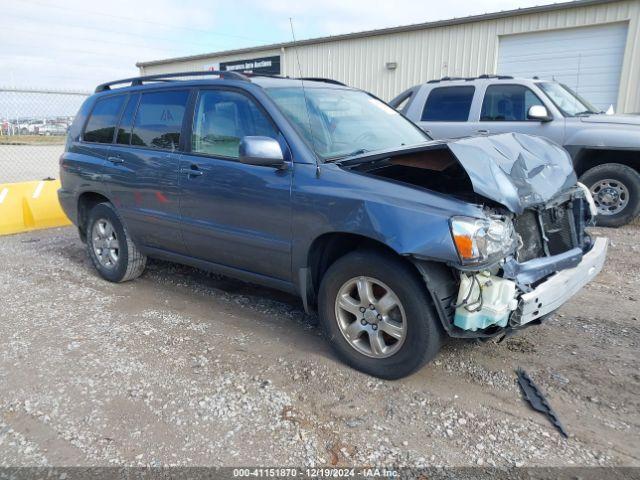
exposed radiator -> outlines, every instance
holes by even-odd
[[[517,258],[520,263],[536,258],[559,254],[576,247],[583,247],[585,222],[584,223],[585,208],[583,199],[577,198],[560,205],[542,210],[527,210],[516,218],[515,225],[516,232],[521,236],[522,243],[517,252]]]

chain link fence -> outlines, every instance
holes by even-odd
[[[0,184],[25,181],[39,180],[58,177],[58,160],[64,149],[67,132],[79,107],[90,93],[77,91],[63,91],[0,87]]]

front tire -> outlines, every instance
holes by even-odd
[[[90,212],[86,228],[86,245],[88,255],[100,276],[109,281],[118,283],[128,281],[139,277],[143,272],[146,266],[147,257],[141,253],[130,237],[121,219],[114,207],[109,203],[100,203],[93,207]]]
[[[429,303],[425,284],[411,267],[402,260],[381,252],[357,250],[338,259],[326,272],[321,282],[319,294],[319,313],[321,326],[336,353],[346,364],[365,373],[385,379],[398,379],[413,373],[436,356],[441,346],[443,335],[441,327]]]
[[[597,166],[590,169],[581,176],[580,181],[588,187],[591,192],[598,209],[597,226],[620,227],[632,221],[640,212],[640,174],[626,165],[611,163]]]

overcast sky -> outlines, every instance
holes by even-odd
[[[310,1],[290,0],[176,0],[2,0],[0,19],[0,86],[11,86],[90,90],[98,83],[137,74],[136,62],[232,49],[292,40],[288,17],[293,17],[297,40],[301,39],[451,18],[551,3],[544,0],[486,0],[479,2],[458,0],[419,2],[412,0],[314,0]]]

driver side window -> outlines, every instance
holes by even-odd
[[[239,155],[239,145],[242,138],[246,136],[264,136],[277,139],[278,133],[274,126],[257,105],[249,97],[237,92],[221,90],[205,90],[200,93],[195,110],[192,137],[192,152],[205,154],[217,157],[223,157],[237,159]]]
[[[527,121],[529,108],[535,105],[545,105],[529,88],[521,85],[492,85],[487,88],[483,102],[481,114],[481,121]]]

